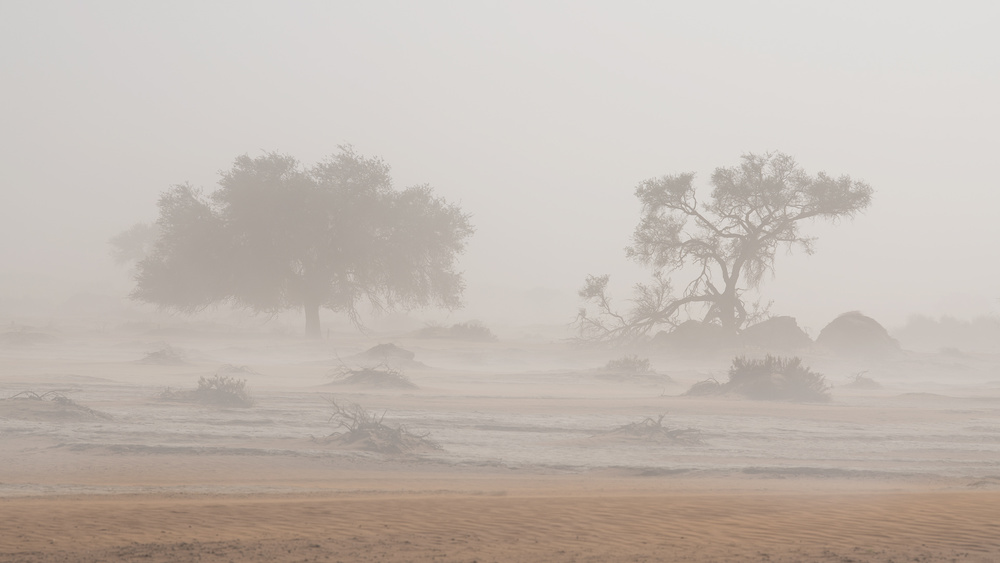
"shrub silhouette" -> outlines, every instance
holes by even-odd
[[[239,379],[232,377],[215,375],[211,378],[200,377],[197,389],[189,390],[175,390],[168,388],[162,391],[157,398],[161,400],[196,403],[228,407],[252,407],[255,402],[251,395],[245,379]]]
[[[825,402],[830,400],[829,389],[824,376],[813,371],[803,365],[800,357],[785,358],[768,355],[761,359],[749,359],[743,356],[735,358],[729,371],[729,380],[724,384],[712,383],[705,381],[697,383],[687,392],[688,395],[735,394],[758,400],[771,400]]]

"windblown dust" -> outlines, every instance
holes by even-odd
[[[0,556],[2,561],[813,561],[996,561],[1000,549],[1000,357],[908,354],[876,362],[816,356],[803,358],[833,385],[830,403],[798,403],[681,395],[689,386],[708,377],[724,379],[729,358],[693,360],[652,353],[651,363],[662,377],[609,377],[601,370],[611,355],[554,341],[460,342],[392,339],[424,366],[401,369],[416,388],[328,384],[345,359],[378,344],[351,334],[320,343],[203,333],[172,334],[170,345],[185,353],[185,364],[155,364],[142,359],[161,344],[150,335],[81,333],[55,334],[50,342],[0,348]],[[339,447],[329,436],[349,429],[331,413],[330,396],[368,410],[367,421],[431,440],[440,448],[398,453]],[[164,389],[192,389],[230,365],[249,366],[231,377],[245,379],[254,404],[244,408],[162,399]],[[879,389],[850,386],[860,372],[880,384]]]

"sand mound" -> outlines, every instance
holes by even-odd
[[[746,328],[741,335],[741,340],[745,346],[752,346],[772,351],[785,352],[793,351],[809,347],[813,342],[805,332],[799,327],[795,318],[788,316],[778,316],[766,320]]]
[[[0,418],[39,421],[49,421],[72,422],[109,420],[113,419],[110,415],[79,404],[59,393],[53,392],[38,394],[32,391],[25,391],[6,399],[0,400]]]
[[[648,442],[663,445],[697,445],[702,443],[700,430],[690,428],[672,428],[662,425],[665,415],[661,415],[656,419],[648,417],[640,421],[627,424],[593,437],[604,441],[615,440]]]
[[[655,335],[651,342],[651,346],[687,355],[697,355],[715,352],[735,346],[737,342],[735,336],[727,333],[721,326],[711,323],[706,323],[694,320],[689,320],[682,323],[669,332],[663,331]]]
[[[889,335],[887,330],[875,320],[856,311],[841,314],[825,327],[820,333],[816,341],[817,344],[842,356],[876,358],[887,357],[899,351],[900,347],[899,343]]]

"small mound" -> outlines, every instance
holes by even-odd
[[[426,368],[426,365],[414,359],[416,354],[411,351],[400,347],[393,343],[382,343],[360,353],[343,359],[353,365],[381,365],[390,366],[397,369],[419,369]]]
[[[661,414],[657,419],[647,417],[641,421],[628,424],[598,435],[597,437],[607,439],[614,438],[632,441],[641,441],[662,444],[696,445],[703,443],[700,436],[700,431],[693,429],[674,429],[664,426],[662,422],[665,416]]]
[[[225,374],[229,375],[234,374],[257,375],[261,375],[259,372],[247,366],[243,365],[225,364],[217,371],[217,375]]]
[[[415,359],[415,353],[411,351],[402,348],[393,343],[379,344],[358,355],[382,361],[388,360],[402,360],[409,361]]]
[[[722,385],[715,378],[709,378],[707,379],[696,383],[683,395],[694,396],[707,396],[722,394]]]
[[[844,387],[853,389],[864,390],[878,390],[883,388],[883,386],[873,379],[864,375],[865,372],[855,374],[855,375],[851,381],[844,385]]]
[[[142,364],[163,365],[182,365],[187,364],[186,355],[180,350],[167,345],[160,349],[146,354],[142,359],[137,362]]]
[[[108,414],[79,404],[59,393],[52,391],[40,394],[33,391],[24,391],[9,398],[0,400],[0,418],[40,421],[70,421],[74,422],[102,420],[113,420],[112,416]]]
[[[656,385],[669,384],[674,383],[673,379],[664,374],[658,374],[652,367],[648,358],[640,358],[636,355],[626,356],[608,361],[606,365],[598,369],[597,378],[601,379],[626,382]]]
[[[414,389],[418,387],[401,372],[385,364],[372,367],[350,368],[342,366],[334,370],[330,375],[335,378],[329,385],[351,385],[372,388],[393,388]]]
[[[841,314],[825,327],[820,333],[816,341],[817,344],[828,349],[841,356],[869,358],[882,358],[892,355],[900,350],[899,342],[892,338],[884,327],[875,320],[856,311]]]
[[[416,331],[411,335],[415,338],[430,339],[444,339],[459,340],[483,342],[496,341],[497,337],[491,330],[478,321],[473,321],[465,323],[457,323],[448,327],[436,325],[430,325]]]
[[[743,345],[756,347],[766,350],[785,352],[793,351],[809,347],[813,342],[805,332],[799,327],[795,318],[788,316],[774,317],[753,325],[743,330],[740,337]]]
[[[669,332],[663,331],[655,335],[651,342],[651,346],[686,355],[698,355],[716,352],[733,347],[737,344],[736,337],[730,334],[720,325],[693,320],[689,320],[682,323]]]

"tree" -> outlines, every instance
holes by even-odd
[[[464,284],[454,265],[472,231],[468,215],[434,195],[430,186],[422,185],[398,191],[393,186],[389,167],[381,159],[363,157],[346,145],[340,152],[307,169],[291,156],[271,153],[255,158],[241,155],[219,181],[219,189],[207,196],[187,184],[172,187],[160,196],[158,226],[162,232],[151,254],[139,262],[133,298],[190,313],[218,303],[227,303],[266,314],[299,307],[305,312],[307,336],[320,336],[319,310],[323,307],[345,314],[360,328],[358,306],[366,301],[376,310],[430,306],[459,307]]]
[[[584,307],[577,318],[582,339],[594,341],[628,341],[640,338],[659,325],[674,325],[679,311],[701,309],[704,321],[721,325],[728,333],[737,334],[754,316],[742,298],[747,290],[758,289],[768,271],[773,274],[775,257],[779,248],[798,248],[811,255],[815,239],[800,233],[799,224],[808,219],[837,220],[857,214],[870,206],[872,190],[869,185],[846,176],[833,177],[821,172],[812,177],[801,169],[789,155],[775,152],[761,155],[745,154],[739,167],[717,168],[711,178],[712,191],[707,202],[699,202],[692,173],[663,176],[641,182],[634,192],[642,204],[641,218],[625,255],[653,269],[654,279],[651,284],[637,284],[633,310],[623,315],[613,309],[607,287],[610,276],[589,276],[579,296],[596,309],[594,315]],[[670,274],[690,271],[692,277],[680,296],[674,296]]]
[[[123,265],[131,263],[137,263],[150,254],[159,236],[159,228],[154,224],[139,222],[109,239],[108,243],[111,247],[110,253],[116,264]]]

